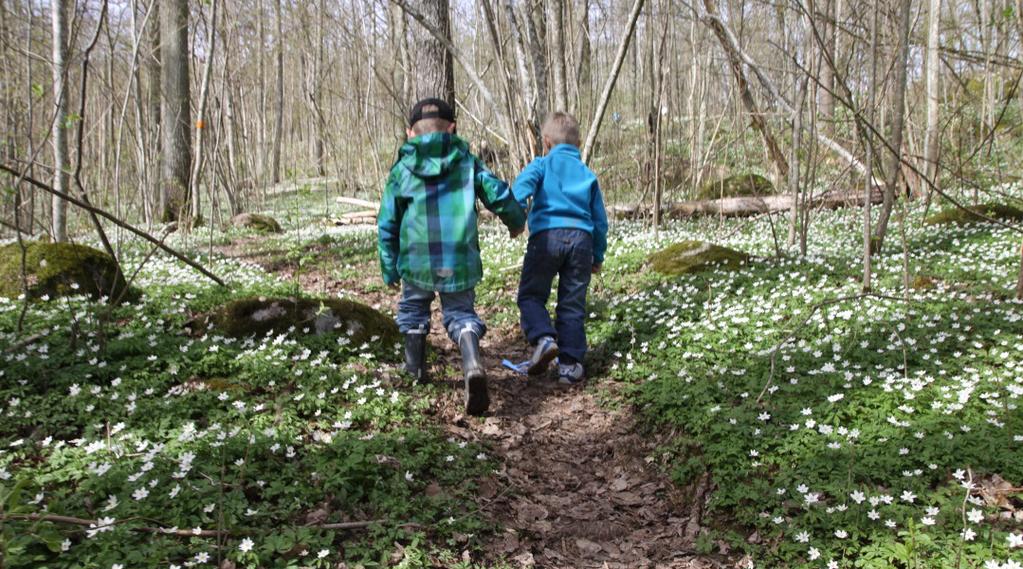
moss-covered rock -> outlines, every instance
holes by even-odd
[[[207,320],[217,330],[232,337],[261,336],[269,332],[284,333],[293,328],[300,333],[319,335],[336,333],[349,335],[355,343],[368,342],[375,336],[381,341],[392,344],[400,339],[399,332],[393,320],[370,307],[350,300],[330,299],[251,297],[233,301],[211,314]]]
[[[95,299],[105,296],[118,300],[130,300],[138,294],[127,290],[127,284],[114,259],[105,253],[88,246],[66,243],[26,242],[25,271],[28,283],[28,297],[34,299],[85,294]],[[0,295],[15,299],[24,292],[22,274],[22,251],[17,242],[0,247]]]
[[[776,193],[773,185],[768,179],[758,174],[748,173],[719,178],[708,181],[699,188],[696,198],[700,200],[704,200],[734,197],[763,196],[772,195]]]
[[[988,203],[975,206],[967,206],[964,210],[956,207],[947,209],[926,218],[923,223],[931,225],[956,224],[966,224],[984,222],[988,218],[1013,221],[1023,221],[1023,210],[1012,205],[997,203]]]
[[[703,271],[721,267],[733,269],[739,267],[750,258],[747,254],[724,247],[699,241],[684,241],[672,245],[658,252],[652,254],[649,258],[654,270],[659,273],[672,276]]]
[[[280,233],[283,231],[279,223],[272,217],[263,214],[247,213],[243,213],[232,217],[231,224],[236,227],[246,228],[265,233]]]

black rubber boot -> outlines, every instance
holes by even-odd
[[[426,334],[416,333],[406,333],[405,338],[405,371],[412,376],[417,384],[427,384],[429,381],[426,371]]]
[[[462,358],[462,367],[465,380],[465,396],[466,414],[477,416],[484,414],[490,406],[486,372],[480,353],[479,338],[473,330],[465,330],[460,334],[458,343]]]

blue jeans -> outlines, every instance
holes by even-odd
[[[530,344],[534,344],[543,336],[556,337],[559,346],[561,363],[572,364],[583,361],[587,349],[584,322],[586,314],[586,296],[593,264],[593,247],[591,235],[584,230],[557,228],[544,231],[530,236],[523,265],[517,300],[520,312],[522,329]],[[551,318],[546,307],[555,275],[559,277],[559,281],[556,311],[556,325],[552,325]]]
[[[459,333],[468,326],[482,339],[487,328],[474,310],[475,293],[474,288],[463,291],[449,293],[439,292],[443,317],[443,324],[450,338],[457,343]],[[402,334],[412,333],[428,334],[430,329],[431,304],[437,292],[403,282],[402,296],[399,302],[396,321]]]

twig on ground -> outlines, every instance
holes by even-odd
[[[178,536],[183,537],[212,537],[256,535],[272,531],[269,529],[243,528],[231,530],[211,530],[179,529],[175,527],[160,527],[143,526],[127,528],[136,532]],[[126,524],[139,518],[133,518],[115,521],[109,524],[101,524],[99,520],[94,520],[69,516],[50,514],[7,514],[0,516],[0,521],[31,521],[83,526],[97,529]],[[386,523],[385,519],[320,524],[306,527],[328,530],[345,530],[364,529],[372,525]],[[397,524],[402,527],[420,527],[420,524],[410,523]]]

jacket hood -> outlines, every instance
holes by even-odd
[[[469,147],[467,142],[456,135],[438,132],[422,135],[408,140],[399,151],[398,162],[411,173],[420,178],[432,178],[445,175],[456,167],[458,163],[469,155]]]

